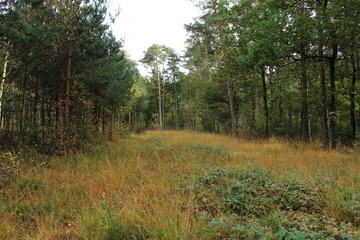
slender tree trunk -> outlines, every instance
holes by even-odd
[[[133,117],[134,127],[134,131],[136,134],[138,130],[137,127],[137,119],[136,112],[137,111],[133,110]]]
[[[330,62],[330,103],[329,107],[330,113],[330,128],[331,142],[331,146],[332,148],[336,148],[337,142],[337,134],[336,117],[337,113],[336,100],[336,83],[335,85],[336,79],[336,61],[338,53],[338,46],[335,42],[335,44],[333,44],[333,53]]]
[[[46,125],[45,118],[45,89],[43,85],[42,95],[41,112],[41,116],[42,132],[42,137],[44,140],[45,136],[45,129]]]
[[[115,108],[113,104],[111,107],[111,119],[110,132],[110,136],[112,139],[113,135],[114,122],[115,114]]]
[[[327,94],[326,85],[325,70],[324,63],[320,61],[320,76],[321,92],[322,112],[323,140],[323,144],[325,148],[329,148],[330,144],[329,129],[328,112],[327,101]],[[322,46],[321,45],[319,55],[322,56],[323,54]]]
[[[357,139],[357,132],[356,113],[355,101],[356,93],[356,84],[357,78],[356,73],[357,75],[356,63],[354,57],[355,56],[351,56],[352,72],[352,78],[350,92],[350,109],[351,129],[351,136],[353,141],[355,142]]]
[[[69,122],[69,114],[70,96],[70,86],[71,76],[72,58],[73,52],[72,43],[73,42],[69,41],[67,60],[66,82],[65,85],[65,97],[64,116],[64,123],[65,129],[67,129]]]
[[[279,109],[280,107],[279,112],[279,118],[282,122],[283,119],[284,111],[283,101],[282,97],[280,97],[279,102]]]
[[[63,94],[64,89],[63,72],[62,66],[61,65],[60,75],[58,80],[57,95],[56,115],[56,128],[59,128],[61,125],[61,118],[63,114],[63,102],[64,92]]]
[[[24,116],[25,104],[25,99],[27,91],[26,92],[27,84],[27,63],[25,63],[24,68],[24,73],[23,86],[22,93],[21,108],[20,115],[19,128],[20,142],[22,141],[23,129]]]
[[[269,123],[269,118],[268,101],[267,89],[266,80],[266,75],[264,67],[262,67],[261,72],[262,81],[263,89],[263,95],[264,107],[265,121],[265,137],[269,137],[270,136]]]
[[[162,131],[163,127],[162,110],[162,105],[161,88],[161,83],[160,76],[159,65],[158,67],[159,63],[157,62],[156,61],[156,66],[158,82],[158,101],[159,107],[158,105],[159,109],[159,120],[160,128]]]
[[[102,133],[105,137],[106,128],[105,130],[106,125],[105,116],[105,108],[103,107],[101,111],[102,113],[101,120],[102,118]]]
[[[162,112],[163,128],[165,127],[165,78],[164,73],[162,76],[163,80],[162,85],[163,83],[162,90]]]
[[[128,126],[129,130],[132,130],[131,117],[131,110],[129,110],[128,115]]]
[[[49,101],[46,107],[47,118],[49,119],[47,119],[48,125],[51,129],[52,125],[52,104],[50,104]]]
[[[34,140],[37,141],[37,137],[38,129],[37,130],[38,124],[38,120],[37,116],[38,112],[37,106],[38,108],[39,88],[39,82],[38,78],[36,78],[35,87],[34,105],[33,106],[33,126],[34,136]]]
[[[256,87],[255,94],[255,118],[254,125],[257,126],[258,126],[257,124],[260,118],[260,114],[261,110],[260,106],[261,98],[259,91],[258,87],[257,89]]]
[[[288,135],[289,137],[293,137],[293,110],[291,105],[290,104],[288,111]]]
[[[194,128],[193,128],[195,132],[197,131],[197,127],[198,111],[199,96],[198,89],[199,91],[198,87],[195,91],[196,91],[195,109],[194,120]]]
[[[5,45],[5,55],[3,67],[0,83],[0,128],[2,129],[4,124],[3,123],[4,120],[2,108],[3,106],[3,97],[4,85],[6,80],[7,74],[7,68],[9,60],[9,43],[8,41]]]
[[[251,130],[254,130],[256,125],[255,126],[256,120],[256,94],[254,94],[251,100],[252,100],[252,108],[251,119],[250,126]]]
[[[302,115],[301,120],[302,124],[301,129],[302,130],[301,135],[302,140],[307,143],[310,141],[309,122],[309,116],[308,97],[308,91],[307,74],[306,63],[304,59],[302,59],[301,62],[301,81],[302,101]]]
[[[178,96],[177,87],[177,83],[175,75],[173,75],[174,84],[175,98],[175,129],[177,130],[179,128],[178,115]]]
[[[96,131],[98,136],[102,135],[101,134],[101,108],[97,102],[95,104],[95,117]]]
[[[321,92],[320,93],[322,109],[322,140],[324,148],[329,148],[330,146],[329,125],[328,112],[327,95],[326,78],[324,62],[320,60],[320,67],[319,71],[320,79]],[[327,0],[326,0],[322,2],[318,1],[315,3],[316,13],[316,18],[318,22],[322,21],[323,16],[325,16],[327,5]],[[321,38],[318,45],[319,47],[318,53],[320,57],[324,57],[324,50],[322,40]],[[319,30],[318,28],[319,36],[323,36],[323,30],[319,24]],[[322,13],[322,15],[319,14]]]
[[[231,134],[232,136],[236,136],[237,132],[237,127],[236,114],[235,110],[234,93],[233,88],[231,83],[230,80],[227,80],[226,84],[227,86],[228,98],[230,111],[231,121]]]

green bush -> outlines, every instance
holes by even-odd
[[[21,171],[24,167],[24,165],[20,160],[20,159],[17,155],[13,154],[10,152],[1,152],[0,155],[0,189],[4,189],[7,186],[15,181],[17,176],[19,175]]]
[[[193,186],[197,201],[198,208],[209,221],[209,226],[201,230],[199,234],[209,234],[212,239],[224,238],[231,239],[282,239],[286,240],[309,239],[360,239],[360,233],[354,230],[352,224],[333,219],[326,216],[323,211],[326,206],[321,195],[327,184],[317,185],[312,182],[304,183],[293,176],[280,180],[273,177],[272,172],[259,169],[247,170],[237,170],[226,168],[216,167],[207,174],[196,178]],[[343,202],[343,207],[355,215],[359,217],[359,202],[357,198]],[[215,217],[220,213],[226,216],[225,221]]]
[[[351,198],[345,200],[342,204],[342,208],[345,213],[347,213],[348,216],[350,216],[350,218],[354,219],[356,224],[359,225],[360,221],[360,189],[355,189],[354,193]]]

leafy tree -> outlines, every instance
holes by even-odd
[[[357,7],[348,7],[359,5],[356,1],[345,2],[336,0],[326,1],[280,1],[264,0],[260,1],[244,0],[235,1],[221,0],[206,0],[197,2],[203,13],[197,20],[185,26],[190,35],[186,57],[189,72],[188,77],[202,85],[212,84],[200,98],[205,101],[204,110],[212,106],[223,104],[226,95],[230,117],[221,117],[230,121],[232,135],[235,129],[245,132],[249,129],[253,134],[263,132],[265,136],[286,134],[291,137],[300,137],[304,142],[308,142],[314,137],[321,136],[325,147],[336,147],[339,137],[343,140],[349,139],[354,143],[357,135],[358,109],[356,102],[358,52],[356,48],[359,34],[357,26],[359,22]],[[349,111],[347,123],[338,117]],[[261,106],[263,110],[263,116],[258,113]],[[205,84],[201,79],[208,79]],[[221,110],[217,108],[213,114]],[[317,108],[319,101],[321,109]],[[258,101],[261,95],[262,101]]]
[[[116,126],[115,119],[119,122],[123,121],[120,110],[127,107],[131,99],[131,90],[134,80],[140,77],[134,62],[128,59],[122,49],[121,41],[116,40],[109,29],[109,25],[104,23],[106,18],[108,5],[105,1],[9,1],[1,11],[1,50],[7,58],[1,58],[2,74],[1,84],[3,92],[2,99],[2,134],[7,143],[11,143],[10,139],[29,144],[35,142],[44,151],[50,150],[53,143],[60,152],[68,151],[91,138],[96,134],[106,136],[112,135]]]

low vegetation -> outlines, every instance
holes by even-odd
[[[8,159],[8,165],[1,165],[1,174],[6,175],[6,182],[2,182],[0,205],[0,239],[166,239],[170,240],[181,239],[310,239],[359,239],[360,205],[360,155],[358,151],[347,149],[335,151],[327,151],[307,145],[286,142],[276,139],[249,141],[219,135],[178,131],[150,131],[145,133],[98,145],[89,153],[81,153],[69,158],[54,158],[32,165],[36,167],[18,168],[19,172],[11,172],[11,164],[18,164],[15,156],[2,154],[2,159]]]

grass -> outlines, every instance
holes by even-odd
[[[142,134],[97,146],[88,154],[79,154],[70,158],[53,158],[43,170],[34,169],[22,174],[13,185],[0,191],[0,239],[178,239],[280,239],[323,239],[327,236],[339,239],[359,239],[360,195],[360,153],[354,150],[328,151],[309,145],[296,144],[276,139],[252,141],[205,133],[197,133],[182,131],[149,131]],[[266,207],[271,201],[272,207]],[[311,203],[313,207],[306,207]]]

